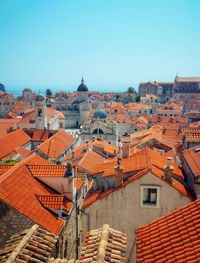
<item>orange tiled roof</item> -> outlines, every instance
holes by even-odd
[[[25,110],[25,107],[24,106],[20,104],[18,104],[14,105],[11,109],[11,111],[14,110]]]
[[[36,197],[36,195],[43,195],[56,194],[54,191],[34,178],[30,173],[25,164],[30,164],[43,159],[35,154],[32,155],[20,162],[14,166],[0,177],[0,188],[1,190],[0,195],[0,199],[30,219],[34,222],[38,224],[52,233],[59,234],[59,233],[63,226],[64,222],[60,219],[55,216],[42,206]]]
[[[73,203],[70,201],[65,199],[64,196],[65,195],[51,194],[49,195],[37,195],[37,199],[40,201],[43,206],[47,208],[58,209],[62,208],[69,212],[71,210],[72,206]]]
[[[74,148],[73,150],[74,154],[74,158],[70,160],[74,161],[78,160],[78,161],[87,153],[88,149],[92,150],[94,152],[99,154],[100,155],[105,152],[106,153],[113,155],[118,151],[118,147],[110,144],[105,141],[101,140],[94,140],[96,141],[92,141],[85,144],[83,144]],[[69,154],[67,154],[66,157],[66,159],[69,159]]]
[[[151,151],[148,147],[144,147],[141,151],[126,159],[122,159],[121,166],[124,168],[123,173],[134,172],[138,172],[132,176],[128,179],[119,187],[113,189],[109,189],[109,190],[105,192],[101,189],[95,192],[90,192],[87,196],[83,204],[83,208],[108,195],[111,193],[124,187],[131,182],[139,178],[144,175],[149,171],[154,175],[165,182],[190,199],[193,200],[193,198],[189,192],[182,183],[181,183],[174,178],[172,178],[172,183],[168,183],[164,178],[165,171],[163,167],[167,165],[167,160],[156,152],[152,150]],[[110,162],[106,162],[106,165],[100,168],[97,173],[103,172],[103,177],[114,176],[115,174],[114,167],[117,166],[117,160]],[[173,171],[173,175],[176,175],[178,177],[183,178],[183,174],[177,165],[173,163],[174,170]]]
[[[94,152],[86,152],[83,157],[82,159],[77,162],[76,163],[77,166],[91,173],[93,172],[94,168],[97,164],[101,163],[105,160],[103,159],[99,156],[100,155]]]
[[[160,169],[163,174],[164,168],[165,167],[167,163],[167,159],[156,152],[150,149],[149,147],[145,146],[144,148],[132,155],[125,159],[122,159],[121,165],[124,169],[123,168],[123,173],[129,173],[135,171],[140,171],[147,168],[151,168],[154,166]],[[94,167],[93,175],[104,172],[103,173],[103,177],[106,177],[115,175],[115,166],[117,166],[117,158],[116,158],[112,160],[108,160],[104,161],[104,163],[96,165],[95,169]],[[173,169],[173,174],[181,178],[185,178],[184,177],[179,167],[173,162],[174,170]]]
[[[84,183],[81,179],[77,178],[75,179],[76,181],[76,190],[79,191]]]
[[[187,142],[189,142],[200,143],[200,128],[193,127],[191,128],[183,128],[182,131],[184,137],[185,135],[186,141]]]
[[[54,164],[45,159],[34,153],[29,157],[31,158],[27,158],[26,161],[26,165],[39,165],[37,164],[44,165],[54,165]]]
[[[21,155],[21,156],[25,158],[26,157],[32,153],[31,151],[22,147],[19,147],[15,149],[15,151],[16,153]]]
[[[47,130],[34,130],[32,138],[32,141],[44,141],[48,139],[49,133]]]
[[[199,146],[200,148],[200,145],[194,147],[193,148],[187,149],[183,151],[182,152],[183,158],[184,156],[184,161],[186,161],[192,172],[195,177],[198,176],[200,176],[200,151],[195,151],[197,152],[193,151],[198,148]]]
[[[0,164],[0,175],[4,174],[4,173],[13,167],[15,165],[12,165]]]
[[[38,146],[37,148],[47,156],[55,160],[56,159],[72,144],[75,139],[75,138],[65,132],[66,131],[61,130],[60,131]]]
[[[185,262],[199,262],[200,254],[200,245],[199,241],[200,237],[200,199],[187,205],[145,226],[142,226],[137,229],[137,263],[164,262],[178,263]]]
[[[0,138],[8,134],[8,130],[11,128],[12,129],[16,129],[16,125],[18,121],[19,123],[19,119],[0,119]]]
[[[33,177],[64,177],[66,170],[66,165],[43,165],[37,164],[39,165],[28,165],[28,168],[31,173]]]
[[[8,119],[16,119],[17,117],[17,115],[15,113],[11,112],[10,112],[3,117],[3,118]]]
[[[24,145],[30,141],[31,141],[31,138],[22,130],[19,129],[5,136],[0,138],[0,159],[4,158],[14,150],[19,147]]]
[[[27,115],[26,113],[22,119],[20,119],[19,124],[30,124],[30,120],[35,120],[35,109],[29,109],[29,112],[28,110]]]

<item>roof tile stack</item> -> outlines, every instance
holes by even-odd
[[[96,230],[93,230],[87,233],[86,234],[85,242],[83,247],[82,250],[80,258],[80,262],[125,262],[126,260],[125,256],[126,248],[126,243],[127,235],[119,231],[113,229],[108,226],[110,225],[105,224],[100,228]]]
[[[43,229],[37,225],[35,225],[31,228],[23,231],[11,237],[7,242],[4,248],[0,250],[0,262],[13,262],[20,263],[33,262],[37,263],[46,262],[52,251],[58,239],[57,235],[54,235]]]

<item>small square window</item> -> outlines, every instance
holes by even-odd
[[[143,191],[143,205],[148,204],[156,205],[157,197],[157,189],[148,188],[144,188]]]
[[[141,185],[140,198],[140,207],[147,207],[151,208],[156,207],[154,208],[159,208],[160,196],[160,186],[150,185]]]

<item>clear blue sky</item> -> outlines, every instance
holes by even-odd
[[[177,71],[180,76],[200,76],[200,0],[194,0],[65,0],[0,0],[0,82],[6,85],[58,85],[79,83],[82,74],[88,86],[92,84],[105,85],[132,83],[151,80],[164,81],[172,81]]]

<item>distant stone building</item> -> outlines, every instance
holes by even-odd
[[[146,97],[147,93],[148,94],[156,95],[158,97],[158,101],[156,102],[164,103],[169,100],[172,96],[173,84],[173,82],[155,82],[157,81],[151,82],[150,81],[148,82],[140,83],[139,88],[139,95],[142,97]]]
[[[50,107],[62,112],[65,118],[64,123],[65,128],[79,128],[82,124],[88,120],[89,107],[88,98],[88,89],[84,82],[83,78],[82,77],[81,83],[78,87],[77,89],[77,93],[72,94],[68,94],[65,92],[61,92],[58,94],[56,94],[55,100],[48,105]]]
[[[36,96],[35,111],[35,128],[38,129],[42,130],[47,128],[47,117],[46,106],[45,99],[43,95],[38,95]]]
[[[118,141],[118,137],[117,124],[116,122],[112,120],[107,118],[107,115],[105,111],[101,109],[98,109],[98,110],[94,112],[93,116],[94,117],[83,125],[82,124],[80,138],[81,136],[81,144],[87,143],[93,139],[98,139],[106,141],[111,144],[116,145]]]
[[[32,93],[31,89],[25,88],[23,91],[23,97],[25,100],[32,101]]]
[[[187,103],[193,101],[191,100],[195,100],[200,99],[200,78],[198,77],[176,77],[174,81],[173,94],[173,99],[178,101],[183,101]]]

